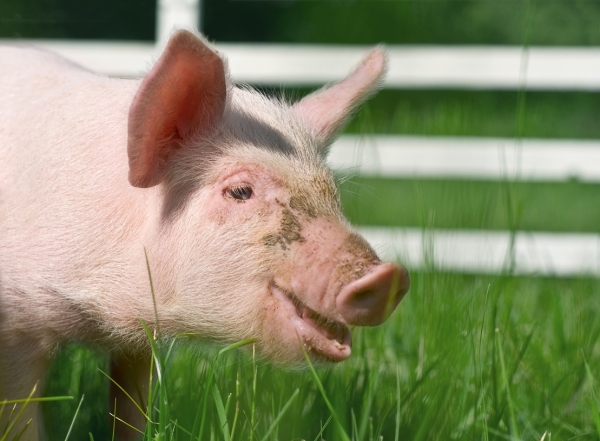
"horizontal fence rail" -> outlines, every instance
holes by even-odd
[[[403,261],[409,268],[492,274],[506,273],[528,275],[561,276],[600,276],[600,234],[573,234],[530,232],[518,232],[513,236],[508,231],[456,230],[424,230],[413,228],[360,227],[359,230],[383,259]]]
[[[520,47],[468,46],[388,46],[389,68],[385,88],[516,89],[524,87],[531,90],[600,90],[600,48],[549,48],[533,47],[526,50]],[[216,44],[227,57],[234,81],[262,85],[317,86],[343,78],[368,51],[370,47],[279,44]],[[114,76],[135,77],[142,75],[161,51],[154,43],[107,42],[95,41],[9,40],[4,39],[0,44],[22,44],[33,45],[56,51],[71,60],[95,71]]]
[[[335,142],[328,157],[329,163],[334,169],[356,173],[362,175],[390,178],[399,177],[411,178],[420,177],[437,178],[500,179],[530,181],[558,181],[576,179],[586,182],[600,182],[600,141],[570,140],[556,140],[493,138],[429,137],[384,135],[365,136],[345,135]]]

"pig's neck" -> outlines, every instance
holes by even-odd
[[[108,302],[112,302],[112,308],[108,309],[107,322],[111,332],[121,333],[124,339],[136,339],[141,336],[145,338],[141,323],[142,319],[152,330],[156,327],[155,317],[169,314],[166,300],[172,296],[173,288],[173,269],[171,264],[175,259],[172,248],[161,245],[160,227],[163,222],[161,215],[162,194],[159,186],[147,189],[132,188],[128,191],[129,197],[128,208],[122,211],[122,229],[116,228],[115,234],[110,234],[106,243],[113,243],[114,268],[108,264],[109,273],[114,274],[114,279],[102,281],[97,291],[103,292]],[[108,305],[99,304],[101,308]]]

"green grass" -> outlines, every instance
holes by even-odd
[[[576,92],[528,92],[521,94],[515,91],[469,91],[447,90],[384,90],[379,93],[359,112],[358,117],[347,129],[352,132],[373,133],[409,134],[436,136],[463,136],[514,137],[518,135],[527,138],[583,138],[600,139],[600,126],[597,119],[600,114],[600,93]],[[516,111],[520,99],[524,104],[517,122]]]
[[[380,91],[362,107],[345,131],[351,133],[395,134],[441,136],[513,137],[565,139],[600,139],[600,126],[598,119],[600,112],[600,92],[572,92],[529,91],[522,94],[518,91],[476,90],[399,90],[385,89]],[[265,93],[285,97],[290,100],[296,100],[314,90],[307,88],[292,88],[280,89],[263,87]],[[520,99],[524,104],[517,122],[516,111]]]
[[[600,184],[591,184],[574,181],[564,182],[510,183],[498,181],[443,180],[435,179],[382,179],[357,176],[341,184],[341,194],[346,213],[354,224],[365,225],[398,226],[505,230],[510,229],[564,232],[600,232]]]
[[[554,439],[600,439],[597,427],[599,386],[596,381],[600,367],[600,281],[588,279],[550,279],[501,276],[490,277],[437,273],[413,273],[413,288],[389,322],[378,328],[354,330],[354,354],[350,361],[330,369],[316,367],[319,383],[308,370],[285,370],[254,359],[249,348],[217,356],[217,348],[179,343],[165,369],[168,406],[161,413],[165,431],[174,435],[159,439],[187,440],[194,425],[198,429],[204,395],[208,398],[201,439],[222,439],[255,440],[318,439],[319,433],[326,439],[378,440],[381,435],[384,440],[505,439],[539,440],[547,430]],[[88,439],[88,431],[92,431],[95,439],[108,439],[107,411],[106,378],[95,369],[106,365],[96,352],[72,345],[54,362],[47,394],[72,394],[76,400],[45,404],[46,422],[52,440],[63,440],[83,393],[85,397],[70,439]],[[336,411],[334,420],[326,399]]]

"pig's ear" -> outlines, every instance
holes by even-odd
[[[171,38],[159,60],[142,82],[129,110],[128,133],[129,180],[132,185],[138,187],[152,187],[163,180],[169,157],[191,137],[207,135],[220,123],[225,108],[227,84],[224,62],[215,51],[192,33],[185,31],[179,31]]]
[[[326,149],[336,134],[343,126],[354,110],[376,90],[383,80],[387,66],[386,53],[384,47],[377,47],[361,62],[353,72],[340,82],[319,90],[305,97],[292,107],[293,111],[303,120],[314,133],[321,148]]]

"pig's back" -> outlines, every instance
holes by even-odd
[[[128,193],[127,122],[128,110],[138,85],[138,81],[107,78],[85,70],[49,52],[30,48],[0,47],[0,163],[0,289],[4,279],[26,267],[31,268],[53,262],[59,265],[62,259],[54,258],[50,261],[47,256],[60,256],[65,261],[73,257],[73,250],[87,245],[80,239],[100,231],[123,193]]]
[[[0,46],[0,170],[0,194],[7,191],[6,186],[20,180],[30,186],[44,177],[46,171],[52,179],[67,176],[75,177],[69,172],[88,168],[92,162],[101,167],[107,160],[118,160],[125,168],[127,163],[126,153],[127,119],[128,109],[137,87],[137,81],[108,78],[86,70],[53,53],[35,48]],[[115,169],[106,163],[107,168]],[[4,199],[0,197],[0,205]]]
[[[0,46],[0,93],[3,103],[0,107],[0,111],[3,116],[10,116],[16,110],[15,106],[24,105],[27,101],[48,90],[54,89],[77,79],[89,78],[95,75],[51,52],[30,47],[8,46]]]

